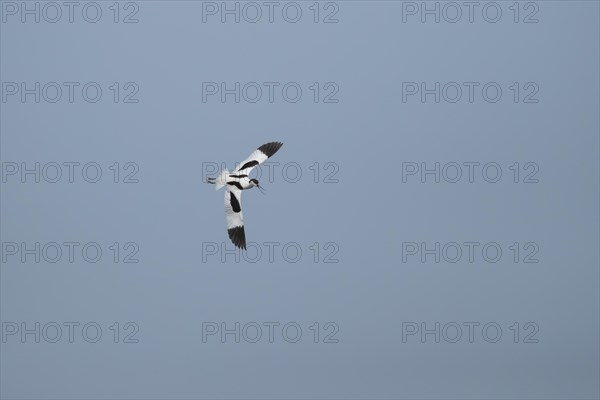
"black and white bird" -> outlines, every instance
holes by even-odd
[[[216,184],[216,191],[226,186],[225,197],[224,201],[225,207],[228,235],[234,245],[242,249],[246,249],[246,242],[241,204],[241,197],[242,191],[256,187],[262,190],[258,180],[253,178],[249,178],[250,172],[258,165],[262,163],[277,152],[284,143],[278,142],[270,142],[261,146],[251,153],[249,157],[240,163],[238,168],[234,171],[229,171],[225,169],[215,178],[209,177],[207,183]]]

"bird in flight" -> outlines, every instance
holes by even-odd
[[[270,142],[261,146],[250,154],[250,156],[240,163],[238,168],[234,171],[222,170],[216,178],[212,177],[208,178],[207,183],[216,184],[216,190],[226,187],[224,199],[228,234],[232,242],[235,246],[245,250],[246,248],[246,242],[241,205],[241,195],[243,190],[251,189],[256,186],[259,190],[263,190],[257,179],[249,178],[250,172],[258,165],[262,163],[276,153],[284,143],[278,142]]]

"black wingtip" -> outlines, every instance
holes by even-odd
[[[274,154],[282,147],[283,143],[281,142],[271,142],[264,144],[257,149],[264,153],[267,157],[271,157]]]
[[[232,228],[228,229],[228,233],[229,237],[234,245],[239,248],[246,250],[246,241],[244,227],[242,226]]]

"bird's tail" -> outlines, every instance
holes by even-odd
[[[218,177],[214,178],[208,178],[208,183],[215,184],[215,189],[218,190],[220,189],[226,184],[229,173],[230,172],[226,169],[225,169],[220,172],[220,173]]]

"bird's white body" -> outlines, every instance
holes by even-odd
[[[233,185],[237,187],[241,190],[249,189],[256,186],[250,179],[248,175],[227,171],[229,170],[222,170],[218,178],[216,178],[216,184],[215,189],[219,190],[226,185]],[[239,183],[239,187],[234,184]]]
[[[243,216],[241,208],[241,195],[243,190],[249,189],[255,186],[262,190],[257,179],[253,179],[249,178],[250,172],[257,166],[262,163],[278,151],[283,144],[279,142],[272,142],[262,145],[257,149],[246,159],[239,164],[240,166],[234,171],[222,170],[216,178],[208,178],[208,183],[215,184],[216,191],[226,186],[224,202],[225,206],[228,235],[235,246],[244,249],[246,248],[246,243]]]

